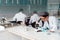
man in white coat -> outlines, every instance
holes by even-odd
[[[20,8],[19,13],[16,14],[13,18],[14,21],[18,21],[16,22],[20,24],[23,23],[24,25],[26,16],[23,12],[23,9],[21,9]]]
[[[36,22],[39,20],[39,17],[36,11],[34,11],[33,14],[30,19],[29,24],[31,24],[34,29],[35,27]]]
[[[49,29],[50,32],[55,32],[57,29],[57,18],[54,16],[49,16],[49,13],[48,12],[44,12],[40,14],[40,21],[38,23],[41,28],[46,29],[46,28]]]

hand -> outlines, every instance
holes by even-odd
[[[56,31],[51,31],[50,29],[50,32],[54,33]]]
[[[36,31],[39,32],[43,32],[40,30]]]

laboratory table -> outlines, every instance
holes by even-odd
[[[56,32],[57,33],[45,32],[36,32],[36,29],[32,28],[33,27],[24,26],[20,25],[22,26],[11,27],[13,28],[7,28],[6,30],[9,32],[19,36],[22,36],[23,40],[26,40],[24,38],[28,39],[29,40],[60,40],[60,34]]]

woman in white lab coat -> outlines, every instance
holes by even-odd
[[[23,9],[21,9],[20,8],[19,13],[16,14],[13,18],[14,21],[18,21],[16,22],[20,24],[23,23],[24,24],[25,23],[25,19],[27,16],[23,13]]]
[[[34,11],[33,14],[30,19],[29,24],[31,24],[33,28],[35,28],[36,22],[37,21],[39,20],[39,17],[36,11]]]
[[[49,13],[48,12],[44,12],[40,14],[40,19],[38,23],[41,28],[47,29],[51,32],[55,32],[57,29],[57,18],[54,16],[49,16]]]

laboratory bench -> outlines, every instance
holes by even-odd
[[[35,28],[30,27],[22,25],[18,26],[12,27],[10,28],[8,28],[5,30],[16,35],[21,36],[23,40],[28,39],[29,40],[60,40],[60,33],[56,32],[55,33],[47,32],[37,32]],[[26,39],[24,39],[24,38],[25,38]]]

